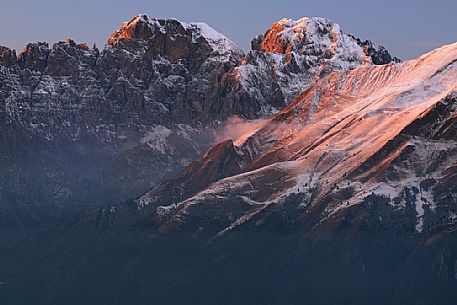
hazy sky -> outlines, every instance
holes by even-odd
[[[230,38],[245,50],[249,49],[251,39],[259,33],[264,33],[273,22],[285,17],[296,19],[305,16],[322,16],[339,23],[344,31],[355,35],[363,39],[370,39],[387,47],[394,55],[404,59],[412,58],[441,45],[457,41],[457,0],[437,0],[433,1],[417,0],[389,0],[371,1],[353,0],[349,1],[337,0],[319,0],[307,1],[289,0],[263,1],[229,0],[222,1],[212,0],[199,1],[183,0],[178,1],[128,0],[16,0],[0,0],[0,44],[21,50],[27,42],[38,41],[53,42],[63,40],[68,36],[78,42],[96,43],[100,47],[104,45],[109,35],[119,27],[121,23],[140,13],[145,13],[151,16],[163,18],[174,17],[183,21],[204,21]]]

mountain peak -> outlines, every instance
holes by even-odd
[[[252,44],[254,50],[259,50],[265,52],[270,52],[289,55],[293,53],[312,56],[322,57],[330,60],[345,58],[367,64],[385,64],[394,61],[399,61],[390,55],[384,47],[377,45],[370,41],[363,41],[351,35],[344,33],[339,25],[326,18],[320,17],[304,17],[297,20],[284,18],[274,23],[266,33],[255,38]]]
[[[120,29],[113,33],[108,40],[108,44],[113,45],[117,45],[120,41],[125,40],[146,40],[150,38],[153,34],[152,29],[152,23],[149,17],[145,14],[141,14],[134,17],[129,21],[125,22],[121,25]]]
[[[3,46],[0,45],[0,63],[2,63],[8,66],[14,64],[16,61],[16,54],[15,50],[11,50],[10,48]]]
[[[317,17],[304,17],[296,21],[294,19],[284,18],[274,23],[266,33],[260,46],[260,49],[265,52],[273,52],[285,54],[295,51],[304,51],[307,45],[314,47],[315,44],[325,45],[326,49],[330,49],[332,44],[337,39],[336,35],[340,34],[341,30],[338,24],[330,22],[328,19]]]
[[[225,49],[231,50],[236,53],[243,54],[243,51],[231,40],[211,27],[207,24],[202,22],[194,22],[188,23],[181,22],[182,25],[188,30],[192,31],[194,40],[200,37],[204,38],[211,46],[214,50],[218,51],[222,51]]]
[[[177,35],[181,38],[185,38],[189,44],[200,43],[202,39],[210,46],[212,50],[220,54],[224,54],[229,53],[241,56],[243,52],[234,42],[205,23],[201,22],[196,22],[186,23],[173,18],[171,19],[162,19],[152,18],[145,14],[141,14],[132,18],[130,21],[123,23],[119,30],[113,33],[108,40],[108,44],[114,46],[118,44],[122,41],[130,41],[141,40],[146,41],[152,39],[157,36],[162,36],[169,35],[171,41],[177,41]]]

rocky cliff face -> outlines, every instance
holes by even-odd
[[[140,15],[127,22],[109,39],[109,43],[102,52],[70,40],[53,44],[52,49],[45,43],[31,43],[16,57],[15,51],[1,47],[1,93],[0,110],[6,121],[13,121],[23,132],[3,135],[17,143],[23,141],[20,134],[29,134],[45,142],[45,146],[22,145],[26,155],[15,154],[16,146],[11,147],[6,139],[1,146],[15,157],[15,163],[6,164],[4,181],[17,186],[9,189],[10,196],[3,197],[1,205],[7,219],[10,206],[29,214],[24,206],[49,205],[56,216],[70,201],[74,206],[127,199],[160,181],[196,156],[213,141],[213,131],[208,131],[196,121],[217,96],[217,85],[221,76],[242,59],[243,53],[230,40],[204,24],[187,24],[174,20],[159,20]],[[22,162],[20,155],[27,161],[37,158],[36,167],[42,166],[45,199],[36,200],[32,194],[15,197],[11,194],[27,193],[24,180],[33,181],[36,176],[24,174],[30,172],[28,162]],[[65,196],[55,194],[54,188],[59,188]],[[62,176],[57,182],[48,177]],[[70,169],[80,167],[75,172]]]
[[[93,129],[98,125],[101,129],[88,131],[101,140],[111,141],[109,128],[115,125],[150,125],[157,124],[168,126],[177,123],[189,123],[202,116],[211,100],[216,98],[217,84],[223,74],[238,62],[244,54],[231,41],[204,24],[185,24],[175,20],[157,20],[141,15],[124,24],[119,31],[113,33],[106,48],[101,53],[96,49],[90,49],[84,44],[77,44],[71,40],[54,44],[51,49],[44,43],[29,44],[16,60],[14,54],[1,57],[8,67],[3,67],[3,106],[8,114],[25,125],[31,126],[41,132],[56,133],[53,127],[60,128],[60,134],[69,137],[77,137],[85,130],[77,130],[81,125]],[[13,63],[6,64],[11,56]],[[3,54],[11,54],[4,50]]]

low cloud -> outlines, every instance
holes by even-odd
[[[216,141],[219,142],[230,139],[234,141],[244,135],[246,135],[254,132],[263,126],[268,120],[266,119],[248,120],[238,117],[231,117],[227,119],[227,120],[224,126],[216,132]]]

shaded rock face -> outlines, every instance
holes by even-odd
[[[29,43],[22,52],[18,55],[18,63],[21,68],[26,69],[33,71],[43,72],[47,65],[48,56],[50,52],[49,47],[47,43]]]
[[[147,193],[140,198],[140,202],[144,202],[148,204],[153,201],[155,205],[162,203],[166,205],[173,203],[177,203],[196,193],[213,182],[225,177],[238,173],[242,167],[242,159],[237,153],[232,140],[227,140],[216,145],[206,152],[203,157],[194,161],[177,173],[177,175],[171,179],[160,185],[152,191]]]
[[[363,48],[366,55],[370,57],[373,64],[378,65],[380,65],[393,62],[397,63],[401,60],[397,58],[392,56],[383,46],[378,45],[373,42],[369,40],[363,41],[351,35],[348,35],[353,38],[357,41],[357,44]]]
[[[241,58],[244,53],[229,40],[203,24],[187,24],[174,20],[152,20],[145,16],[139,16],[124,25],[119,31],[114,33],[100,59],[98,72],[103,75],[103,86],[106,87],[107,97],[115,103],[114,107],[120,112],[124,109],[131,109],[142,121],[157,122],[163,124],[178,123],[189,123],[208,113],[209,105],[216,103],[219,96],[218,91],[218,84],[223,74],[236,64]],[[208,36],[215,33],[220,37]]]
[[[12,50],[6,47],[2,46],[0,46],[0,63],[4,64],[3,65],[8,67],[15,64],[17,59],[15,50]]]
[[[199,24],[185,24],[175,20],[157,20],[141,15],[124,24],[119,31],[113,33],[108,45],[101,53],[96,49],[90,49],[84,44],[77,44],[71,40],[54,44],[50,50],[45,43],[30,43],[18,57],[17,64],[12,70],[4,70],[4,83],[10,82],[5,94],[9,94],[2,103],[6,108],[6,112],[28,126],[34,124],[44,131],[48,128],[67,126],[65,134],[71,137],[76,136],[79,131],[69,125],[74,124],[86,125],[91,128],[97,125],[134,124],[159,124],[167,126],[177,123],[190,123],[202,116],[209,106],[217,97],[217,85],[222,76],[226,72],[240,60],[243,54],[231,41],[217,33],[220,37],[206,37],[208,26]]]
[[[2,47],[0,54],[0,111],[5,120],[13,122],[16,131],[5,134],[1,145],[4,149],[5,160],[11,157],[10,162],[5,162],[2,180],[9,188],[3,188],[0,198],[4,219],[1,225],[9,225],[15,222],[22,223],[20,213],[26,218],[37,213],[35,207],[43,204],[43,213],[57,217],[68,208],[79,210],[88,205],[122,201],[138,195],[189,162],[213,142],[213,129],[195,122],[218,97],[217,86],[221,77],[242,58],[243,54],[230,40],[204,24],[187,24],[172,20],[159,20],[140,15],[123,25],[120,30],[114,33],[103,51],[69,40],[56,43],[51,48],[45,43],[31,43],[17,56],[10,49]],[[32,175],[30,160],[35,160],[34,171],[41,169],[43,176]],[[36,145],[26,139],[26,134],[45,144]],[[16,213],[8,212],[11,206],[21,212]],[[34,184],[42,186],[38,196]],[[10,141],[18,144],[10,147]]]

